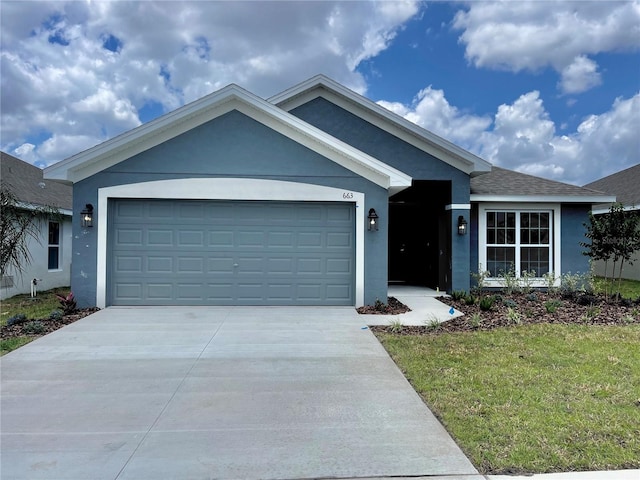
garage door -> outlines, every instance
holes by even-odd
[[[110,204],[108,277],[109,291],[108,296],[110,305],[354,305],[355,275],[355,234],[354,205],[345,203],[296,202],[195,201],[119,199]]]

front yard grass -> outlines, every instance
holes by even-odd
[[[596,292],[603,293],[605,292],[605,283],[609,292],[617,293],[619,289],[620,297],[634,300],[640,297],[640,281],[627,279],[622,279],[619,286],[617,279],[613,283],[609,280],[606,280],[602,277],[595,277]]]
[[[35,319],[48,318],[53,310],[60,310],[60,303],[55,294],[67,295],[70,292],[69,287],[61,287],[45,291],[40,292],[33,298],[27,294],[14,296],[2,301],[0,312],[0,325],[6,325],[6,321],[13,316],[19,314],[23,314],[30,319]],[[21,336],[12,338],[0,339],[0,356],[10,352],[28,343],[38,337],[34,336]]]
[[[503,474],[640,468],[640,324],[611,326],[545,323],[482,331],[416,335],[402,335],[380,332],[376,335],[411,383],[481,473]]]

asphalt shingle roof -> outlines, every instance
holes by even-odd
[[[0,151],[0,184],[9,186],[13,192],[21,202],[42,206],[48,206],[72,211],[72,187],[55,181],[43,179],[43,170],[8,154]]]
[[[640,164],[636,165],[585,185],[585,187],[602,191],[616,196],[617,200],[626,206],[631,206],[640,207]]]
[[[604,195],[603,192],[591,189],[542,178],[494,166],[491,172],[471,178],[471,194],[480,195],[528,196],[585,196]]]

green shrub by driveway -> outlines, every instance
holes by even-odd
[[[481,473],[544,473],[548,472],[640,468],[640,325],[610,326],[570,324],[528,324],[487,331],[413,335],[398,335],[380,331],[376,335],[417,391],[442,422]]]

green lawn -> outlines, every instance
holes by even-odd
[[[35,298],[31,298],[30,295],[17,295],[2,301],[0,312],[0,325],[5,325],[8,318],[18,314],[23,314],[30,319],[39,319],[48,318],[53,310],[60,310],[60,304],[58,300],[55,296],[56,293],[67,295],[70,291],[69,287],[62,287],[46,291],[39,292]],[[24,336],[5,339],[0,339],[0,355],[3,355],[28,343],[37,337]]]
[[[417,391],[442,422],[481,473],[539,473],[564,471],[640,468],[640,325],[616,326],[597,326],[537,324],[481,332],[453,333],[439,335],[405,336],[379,333],[378,337]]]
[[[1,308],[1,316],[0,325],[4,325],[7,319],[17,314],[21,313],[32,319],[37,319],[48,318],[53,310],[58,310],[61,306],[55,294],[67,295],[70,291],[69,287],[61,287],[45,291],[38,292],[36,297],[32,298],[27,294],[21,295],[17,295],[2,301]]]
[[[618,290],[618,283],[616,280],[612,285],[610,281],[607,289],[609,293],[615,293],[619,290],[622,297],[634,300],[640,298],[640,281],[623,279],[621,281],[620,287]],[[605,281],[603,277],[595,277],[596,291],[604,293],[604,283]]]

